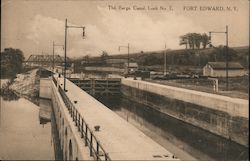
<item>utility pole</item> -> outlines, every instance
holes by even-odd
[[[65,41],[64,48],[65,46],[64,55],[64,91],[68,91],[66,89],[66,66],[67,60],[66,62],[67,54],[67,29],[70,28],[79,28],[83,29],[83,35],[82,35],[84,39],[85,33],[85,27],[83,26],[68,26],[67,22],[67,18],[65,21]]]
[[[209,33],[209,37],[211,41],[211,33],[222,33],[226,34],[226,59],[225,57],[226,65],[226,89],[228,92],[228,53],[229,55],[228,50],[228,27],[226,24],[226,31],[225,32],[221,31],[223,32],[211,31]],[[210,45],[212,46],[211,42]]]
[[[229,55],[228,50],[228,26],[226,26],[226,88],[228,92],[228,53]]]
[[[164,77],[167,73],[167,69],[166,62],[166,44],[165,44],[164,57]]]
[[[121,47],[122,48],[123,47],[128,49],[127,63],[127,69],[128,75],[130,73],[129,68],[129,56],[130,52],[129,54],[130,50],[130,47],[129,42],[127,46],[119,46],[118,48],[119,52]]]
[[[52,67],[54,73],[54,63],[55,65],[54,58],[54,40],[53,43],[53,62]]]
[[[66,59],[67,45],[67,18],[65,21],[65,42],[64,47],[65,45],[64,56],[64,75],[63,73],[64,77],[64,91],[66,91]]]
[[[54,72],[55,62],[55,56],[54,58],[55,53],[54,51],[55,49],[54,50],[55,46],[62,46],[63,50],[64,49],[64,45],[58,45],[54,43],[54,40],[53,43],[53,70]]]
[[[128,45],[128,61],[127,59],[128,63],[128,75],[130,71],[129,70],[129,52],[130,52],[129,50],[130,46],[129,48],[129,42]]]

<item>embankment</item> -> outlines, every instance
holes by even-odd
[[[1,79],[0,82],[0,89],[4,88],[9,84],[10,80],[8,79]]]
[[[34,97],[38,96],[39,88],[39,80],[38,69],[34,69],[25,73],[19,74],[17,74],[17,77],[9,87],[9,89],[20,95],[30,97]]]

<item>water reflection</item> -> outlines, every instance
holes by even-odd
[[[3,87],[5,88],[1,88],[0,91],[0,96],[2,96],[3,100],[6,101],[18,100],[20,97],[17,95],[11,90],[7,87]]]
[[[48,119],[47,115],[51,115],[48,109],[48,102],[41,101],[40,104],[43,112],[40,112],[40,107],[36,105],[27,99],[21,98],[16,101],[5,101],[1,96],[0,130],[0,160],[12,160],[16,159],[21,160],[54,160],[54,149],[52,141],[51,130],[51,123],[47,120],[47,124],[40,124],[40,117]]]
[[[126,120],[140,129],[146,131],[157,134],[153,139],[156,141],[158,140],[161,145],[162,143],[158,137],[162,137],[162,138],[171,142],[200,160],[205,160],[209,159],[218,160],[246,160],[248,157],[248,148],[247,148],[236,143],[225,139],[216,135],[214,135],[206,131],[171,117],[158,111],[151,107],[141,104],[135,102],[124,97],[119,98],[121,99],[113,98],[106,98],[98,97],[99,100]],[[169,145],[165,147],[169,149]]]
[[[40,99],[39,102],[40,109],[39,110],[39,116],[40,124],[45,124],[51,121],[51,101],[49,100],[44,99]]]

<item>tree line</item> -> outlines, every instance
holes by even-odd
[[[181,35],[180,38],[180,45],[185,45],[186,50],[187,49],[189,48],[192,49],[196,49],[194,48],[200,49],[202,45],[203,50],[204,49],[208,46],[209,43],[210,45],[210,40],[209,36],[205,33],[202,34],[198,33],[188,33],[184,35]]]
[[[193,49],[181,50],[175,50],[166,52],[166,60],[167,66],[177,66],[175,65],[184,66],[193,66],[202,67],[208,63],[206,62],[223,62],[225,61],[226,53],[225,48],[222,46],[217,46],[219,47],[204,50],[200,50],[196,49],[192,50]],[[164,52],[159,53],[155,53],[153,52],[149,54],[144,54],[137,58],[136,59],[139,65],[144,66],[159,65],[163,66],[164,62]],[[241,56],[240,58],[239,56],[235,50],[229,47],[228,52],[228,60],[231,61],[237,61],[241,62],[242,65],[247,64],[247,63],[243,61],[246,61],[245,57]]]

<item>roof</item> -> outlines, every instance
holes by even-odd
[[[226,63],[224,62],[208,62],[209,65],[214,69],[226,69]],[[240,63],[236,62],[228,62],[228,69],[244,69],[244,68]]]

